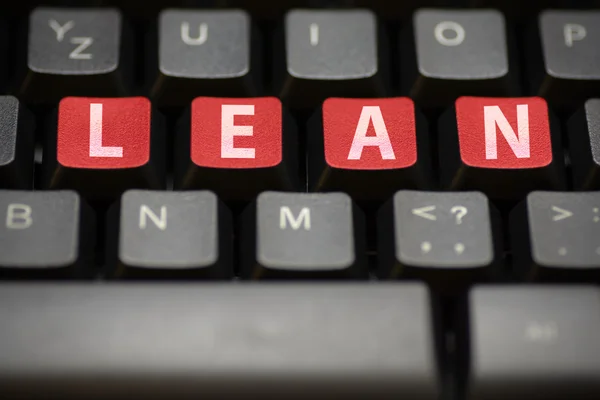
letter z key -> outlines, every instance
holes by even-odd
[[[19,95],[29,103],[56,104],[63,96],[120,96],[128,94],[133,78],[133,59],[132,38],[127,26],[118,10],[110,8],[37,8],[30,14],[27,50],[19,61],[23,65],[19,66],[21,86],[18,90]]]

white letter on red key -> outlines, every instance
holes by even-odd
[[[364,146],[374,146],[379,147],[382,159],[387,160],[395,160],[395,156],[380,108],[379,106],[363,106],[361,114],[356,129],[353,141],[348,156],[348,160],[360,160]],[[371,121],[372,121],[376,136],[367,136],[368,127]]]
[[[221,158],[242,158],[255,159],[255,148],[238,148],[234,147],[234,136],[253,136],[253,126],[235,126],[234,121],[235,115],[254,116],[254,105],[228,105],[224,104],[221,108],[222,112],[221,117],[222,136],[221,141]]]
[[[89,153],[90,157],[110,157],[123,158],[123,147],[104,147],[102,144],[102,129],[103,107],[102,103],[90,103],[90,136]]]
[[[499,106],[484,106],[485,145],[486,149],[486,159],[498,159],[497,155],[496,124],[517,158],[530,158],[529,123],[528,108],[528,104],[521,104],[517,106],[517,123],[518,137],[505,116]]]

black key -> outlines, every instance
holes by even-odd
[[[482,8],[492,8],[501,10],[503,13],[512,18],[520,18],[533,16],[544,9],[555,7],[560,5],[561,1],[569,6],[574,8],[578,4],[588,0],[577,0],[577,2],[560,0],[529,0],[525,1],[513,0],[467,0],[467,3],[472,6]]]
[[[181,285],[140,283],[136,285],[0,285],[0,346],[3,356],[0,366],[0,388],[18,398],[45,399],[49,398],[82,399],[134,398],[175,400],[195,398],[201,392],[203,399],[215,400],[239,398],[288,399],[292,400],[341,398],[348,399],[406,399],[437,400],[441,391],[436,362],[433,317],[427,289],[422,284],[340,285]],[[101,382],[90,391],[88,382]]]
[[[150,48],[154,53],[150,61],[151,73],[154,77],[150,92],[152,98],[158,100],[160,105],[171,106],[185,106],[200,93],[207,96],[256,96],[259,92],[261,67],[260,63],[261,57],[257,32],[252,27],[249,15],[242,10],[208,10],[204,11],[184,10],[165,10],[159,16],[158,47],[155,42]]]
[[[354,205],[350,197],[343,193],[313,194],[270,192],[264,192],[247,208],[242,217],[241,276],[248,279],[277,279],[296,278],[305,279],[328,278],[365,278],[367,273],[364,224],[364,215]]]
[[[0,278],[29,278],[72,277],[79,278],[87,276],[93,271],[89,269],[94,241],[94,230],[91,212],[76,193],[69,191],[57,191],[35,192],[0,190],[0,214],[2,223],[0,225]]]
[[[532,92],[548,99],[550,103],[557,107],[564,108],[573,108],[588,98],[596,95],[600,89],[600,51],[596,45],[600,37],[600,11],[564,11],[552,10],[541,13],[538,20],[538,25],[532,28],[529,37],[530,82]]]
[[[19,93],[28,103],[47,104],[56,103],[64,96],[119,96],[126,95],[134,79],[133,72],[133,54],[132,38],[118,10],[107,8],[37,8],[30,14],[27,51],[21,58],[20,72],[22,76]]]
[[[497,269],[501,248],[499,238],[497,212],[481,192],[434,192],[400,191],[379,212],[378,220],[379,256],[379,275],[384,278],[393,278],[404,277],[424,279],[437,289],[447,291],[459,289],[476,280],[484,280],[494,276]]]
[[[573,174],[573,181],[576,189],[600,189],[600,99],[590,99],[585,103],[584,107],[579,109],[570,119],[568,125],[568,131],[570,151],[570,157]]]
[[[505,286],[501,287],[479,287],[471,292],[469,301],[470,315],[470,351],[462,348],[462,354],[471,356],[468,380],[467,399],[504,400],[562,400],[567,399],[590,400],[600,398],[600,347],[596,341],[600,332],[600,293],[597,287],[585,286],[525,286],[515,287]]]
[[[280,42],[275,49],[275,82],[280,98],[294,108],[313,108],[327,97],[383,97],[387,91],[387,61],[385,57],[385,45],[379,46],[379,42],[385,40],[380,33],[376,17],[371,11],[364,9],[350,10],[293,10],[286,14],[284,32],[280,32],[277,38]]]
[[[455,102],[455,106],[443,115],[439,121],[439,147],[442,187],[451,190],[481,190],[494,199],[514,200],[523,198],[530,191],[539,189],[560,190],[565,188],[564,157],[558,123],[544,99],[537,97],[510,98],[461,97]]]
[[[232,276],[232,228],[231,215],[212,192],[166,192],[133,190],[124,193],[119,204],[115,204],[110,212],[109,251],[115,270],[110,272],[113,276],[131,278],[158,278],[165,279],[188,278],[226,278]]]
[[[34,127],[35,123],[33,117],[25,107],[14,96],[0,96],[0,187],[9,188],[27,189],[32,187],[33,181],[34,151]]]
[[[253,15],[261,19],[274,19],[282,16],[284,12],[292,8],[299,7],[304,7],[319,6],[318,3],[322,0],[282,0],[274,2],[250,0],[223,0],[227,5],[241,8],[248,11]],[[320,5],[323,5],[322,1]]]
[[[161,114],[153,110],[150,101],[143,97],[113,98],[95,98],[67,97],[60,101],[58,109],[47,126],[44,148],[42,170],[42,184],[43,188],[64,189],[75,189],[90,200],[102,202],[111,202],[118,198],[125,190],[136,188],[165,189],[165,133]]]
[[[457,1],[455,0],[407,0],[399,1],[377,0],[346,0],[346,2],[356,6],[370,8],[376,11],[381,18],[390,19],[394,19],[410,17],[411,15],[417,8],[441,6],[456,5]]]
[[[584,281],[600,278],[600,219],[600,192],[580,192],[576,193],[558,192],[532,192],[511,214],[511,238],[516,270],[519,277],[526,280],[553,280]]]
[[[414,13],[412,24],[406,27],[401,37],[400,56],[403,91],[408,94],[420,104],[427,107],[437,107],[451,104],[460,95],[511,96],[519,95],[517,70],[513,39],[508,32],[503,15],[495,10],[458,10],[424,9]]]
[[[224,0],[170,0],[149,2],[145,0],[98,0],[100,1],[104,1],[105,4],[110,4],[123,10],[124,14],[131,18],[137,22],[156,24],[157,20],[157,17],[162,10],[168,7],[173,8],[178,8],[196,6],[196,7],[201,6],[206,7],[213,6],[218,1],[222,2]]]
[[[403,188],[428,188],[432,185],[429,139],[427,122],[410,98],[355,99],[341,98],[328,98],[308,123],[308,173],[309,187],[311,191],[344,191],[357,200],[386,200],[397,190]]]
[[[263,190],[299,190],[297,133],[295,124],[279,99],[272,97],[248,98],[223,98],[197,97],[181,119],[175,143],[175,189],[208,189],[214,191],[225,201],[251,201]]]

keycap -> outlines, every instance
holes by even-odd
[[[247,279],[286,279],[290,278],[311,279],[323,278],[327,279],[346,278],[355,279],[366,278],[366,259],[364,215],[353,203],[350,197],[343,193],[312,194],[298,193],[264,192],[245,210],[242,219],[241,276]]]
[[[404,398],[437,400],[441,391],[435,356],[433,317],[427,289],[419,283],[369,285],[292,285],[179,285],[168,284],[104,285],[19,285],[0,284],[0,336],[3,361],[0,365],[0,385],[5,393],[14,393],[15,397],[77,399],[92,397],[98,399],[117,398],[188,399],[201,392],[207,400],[248,397],[258,398],[325,399],[332,395],[346,399],[381,399]],[[86,382],[100,382],[91,392]]]
[[[93,217],[87,206],[74,191],[36,191],[0,190],[0,272],[0,278],[8,279],[17,278],[86,278],[93,272],[90,268],[92,251],[94,244],[94,234]]]
[[[175,187],[181,189],[208,189],[214,191],[224,200],[250,201],[260,192],[266,190],[293,190],[298,188],[298,150],[295,124],[283,108],[279,99],[273,97],[251,98],[222,98],[198,97],[192,102],[191,107],[181,120],[175,144]]]
[[[537,29],[531,29],[530,36],[529,61],[530,79],[532,92],[548,99],[550,103],[557,107],[564,108],[576,106],[588,98],[595,96],[600,88],[600,54],[595,45],[600,38],[600,12],[588,10],[584,11],[570,11],[548,10],[540,13]]]
[[[391,2],[387,0],[346,0],[346,3],[357,6],[370,8],[376,11],[382,18],[394,20],[403,19],[411,16],[416,9],[426,7],[456,5],[457,1],[453,0],[415,0]]]
[[[506,399],[521,400],[537,399],[544,400],[574,399],[589,400],[598,398],[600,394],[600,348],[597,344],[597,336],[600,331],[600,297],[597,287],[587,286],[510,286],[480,287],[473,290],[469,295],[470,318],[470,370],[468,380],[468,399],[502,400]]]
[[[116,199],[126,189],[141,188],[160,189],[165,187],[165,137],[159,113],[152,110],[150,101],[143,97],[115,98],[96,98],[68,97],[61,100],[57,112],[57,122],[51,123],[46,136],[43,162],[44,188],[69,188],[77,190],[88,198],[100,201]]]
[[[151,97],[166,106],[187,106],[200,93],[204,95],[237,96],[257,96],[260,85],[261,57],[257,32],[252,26],[249,15],[243,10],[210,10],[200,11],[177,9],[169,9],[160,13],[159,21],[158,44],[152,47],[155,54],[151,57],[153,81],[150,91]]]
[[[467,0],[468,4],[474,7],[485,8],[491,8],[498,9],[511,18],[523,18],[533,16],[545,9],[560,6],[562,3],[573,8],[587,0],[579,0],[575,2],[559,0],[530,0],[526,1],[512,0]]]
[[[548,192],[538,191],[530,194],[511,214],[512,247],[517,276],[526,280],[558,280],[565,281],[595,279],[600,278],[600,243],[596,240],[600,235],[600,192]]]
[[[379,276],[386,279],[403,277],[424,279],[437,290],[450,291],[464,288],[468,284],[477,281],[487,280],[497,275],[499,258],[501,250],[498,226],[498,213],[481,192],[432,192],[404,190],[396,193],[393,198],[384,205],[378,214]]]
[[[110,272],[112,276],[137,279],[220,278],[227,278],[232,276],[232,227],[231,214],[220,202],[214,193],[207,191],[169,192],[138,190],[131,190],[124,193],[119,204],[115,204],[109,212],[110,234],[108,239],[114,270]]]
[[[568,123],[568,132],[570,152],[570,158],[573,175],[573,182],[576,189],[600,189],[600,99],[590,99],[571,117]]]
[[[512,98],[461,97],[455,103],[455,108],[448,110],[439,120],[439,145],[442,187],[453,190],[466,189],[481,190],[494,199],[520,199],[533,189],[564,189],[564,163],[560,139],[559,125],[550,111],[544,99],[536,97]]]
[[[326,97],[384,97],[387,90],[387,66],[383,50],[378,43],[386,41],[379,31],[376,16],[370,11],[365,9],[343,10],[292,10],[285,15],[284,31],[279,33],[279,43],[275,47],[274,81],[280,98],[292,108],[312,108],[318,106]]]
[[[399,188],[426,188],[431,186],[431,163],[427,122],[409,98],[362,99],[328,98],[309,123],[308,153],[309,188],[313,191],[344,191],[357,200],[386,200]]]
[[[467,10],[421,9],[414,14],[411,25],[407,26],[401,35],[400,60],[402,68],[401,83],[404,92],[408,94],[424,107],[440,107],[450,105],[457,97],[466,95],[507,96],[519,96],[518,76],[513,39],[509,34],[504,17],[498,10]]]
[[[132,39],[119,11],[111,8],[37,8],[30,14],[27,50],[20,69],[22,75],[21,84],[18,89],[19,97],[30,103],[56,104],[63,96],[122,96],[127,94],[133,81],[133,56]]]
[[[29,111],[20,103],[18,99],[12,96],[0,96],[0,188],[31,189],[33,182],[34,150],[34,133],[35,121]]]

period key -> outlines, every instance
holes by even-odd
[[[393,98],[371,99],[328,98],[309,122],[308,153],[308,171],[309,189],[313,191],[345,191],[358,200],[384,200],[393,194],[396,190],[404,188],[429,188],[432,183],[428,133],[426,121],[410,98]]]
[[[600,207],[600,192],[555,192],[537,191],[528,195],[526,199],[512,211],[510,218],[511,236],[515,270],[519,278],[525,280],[575,281],[587,282],[600,279]]]

